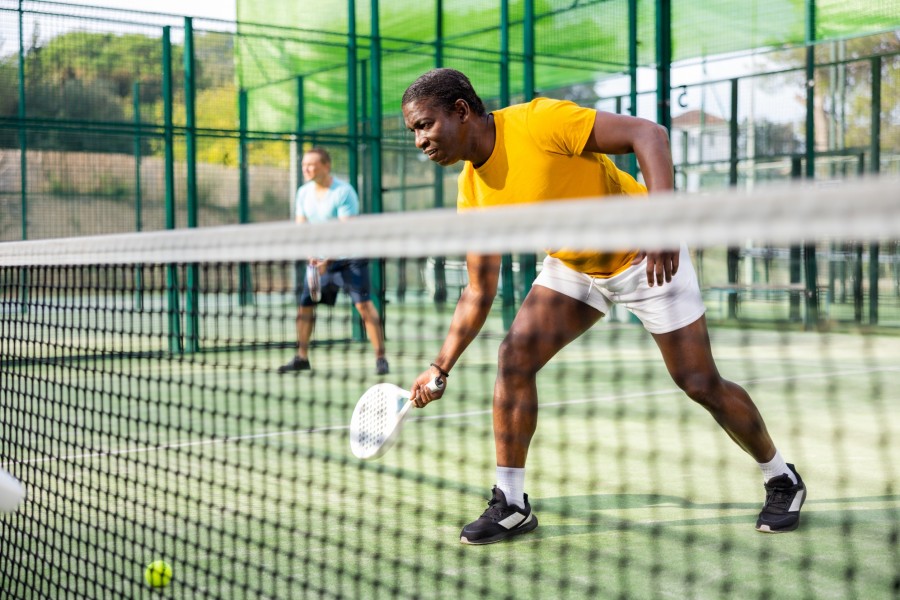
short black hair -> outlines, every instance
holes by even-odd
[[[416,79],[407,89],[403,95],[401,104],[405,105],[413,101],[428,100],[433,101],[436,106],[448,112],[453,111],[456,101],[460,99],[465,101],[476,115],[483,116],[486,112],[483,102],[475,91],[468,77],[461,72],[450,68],[437,68],[428,71]]]

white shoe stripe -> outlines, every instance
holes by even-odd
[[[799,511],[802,505],[805,498],[806,491],[805,489],[799,491],[795,496],[787,512],[792,512]]]
[[[516,512],[498,523],[506,529],[512,529],[523,523],[525,521],[531,516],[530,514],[527,516],[521,513]]]

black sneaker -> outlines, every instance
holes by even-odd
[[[488,507],[479,519],[465,526],[461,533],[460,543],[476,545],[487,544],[501,541],[507,538],[534,530],[538,525],[537,517],[532,512],[526,493],[524,509],[508,504],[504,493],[496,486],[492,489],[493,497],[488,503]]]
[[[389,373],[389,365],[387,360],[383,357],[376,358],[376,375],[385,375]]]
[[[756,528],[759,532],[774,533],[788,532],[796,529],[799,524],[799,512],[807,496],[806,486],[792,464],[786,464],[796,477],[797,483],[793,483],[789,476],[785,474],[772,478],[765,484],[766,494],[765,503],[757,521]]]
[[[311,366],[308,359],[302,359],[296,356],[295,355],[290,362],[278,368],[278,373],[282,374],[291,372],[295,372],[311,370]]]

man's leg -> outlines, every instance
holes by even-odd
[[[298,343],[297,356],[302,360],[308,361],[309,355],[309,346],[315,323],[315,306],[300,306],[298,309],[296,324]]]
[[[309,344],[314,327],[315,319],[315,306],[299,306],[296,317],[297,345],[297,351],[294,357],[287,363],[278,369],[278,373],[286,373],[310,370],[311,366],[308,357]]]
[[[385,357],[385,348],[383,330],[380,318],[376,308],[371,300],[366,301],[355,304],[356,308],[364,322],[365,329],[368,337],[371,342],[377,359]]]
[[[764,474],[766,499],[756,525],[757,530],[768,533],[786,532],[796,529],[799,523],[799,513],[806,497],[806,487],[793,465],[785,463],[769,435],[762,416],[746,391],[735,383],[725,380],[719,374],[713,360],[705,316],[691,324],[672,332],[653,335],[661,351],[668,370],[677,384],[692,399],[705,408],[736,443],[756,460]]]
[[[602,317],[602,313],[584,303],[541,286],[534,286],[524,301],[499,349],[497,377],[494,390],[493,419],[497,466],[521,468],[525,466],[529,444],[536,428],[538,405],[536,382],[537,372],[560,350],[590,328]]]
[[[372,344],[376,357],[376,375],[384,375],[389,373],[389,366],[385,354],[384,332],[379,314],[370,296],[369,260],[351,260],[343,263],[340,270],[340,278],[343,288],[350,296],[364,323],[367,335]]]
[[[389,373],[389,365],[385,356],[385,349],[383,329],[379,315],[374,303],[370,300],[355,303],[356,308],[363,320],[367,335],[373,346],[376,357],[376,375],[385,375]]]
[[[769,435],[762,416],[746,391],[738,385],[721,377],[713,359],[705,317],[701,317],[696,321],[680,329],[665,334],[652,334],[659,347],[668,370],[674,381],[693,400],[705,408],[736,443],[759,463],[768,463],[775,454],[775,446]]]
[[[560,350],[587,330],[603,316],[601,312],[577,300],[539,285],[534,285],[526,298],[499,349],[497,377],[494,390],[493,421],[497,463],[497,483],[487,509],[480,518],[464,527],[461,534],[461,542],[469,544],[485,544],[500,541],[532,530],[537,527],[537,519],[531,511],[524,489],[524,469],[531,440],[536,429],[538,406],[536,374]]]

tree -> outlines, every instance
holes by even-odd
[[[900,86],[900,30],[871,39],[859,40],[849,40],[847,50],[848,55],[881,55],[881,101],[882,113],[881,148],[900,149]],[[864,147],[869,145],[871,140],[871,106],[870,95],[872,76],[870,61],[861,61],[848,64],[845,71],[846,87],[854,91],[849,98],[845,119],[844,142],[847,147]]]

